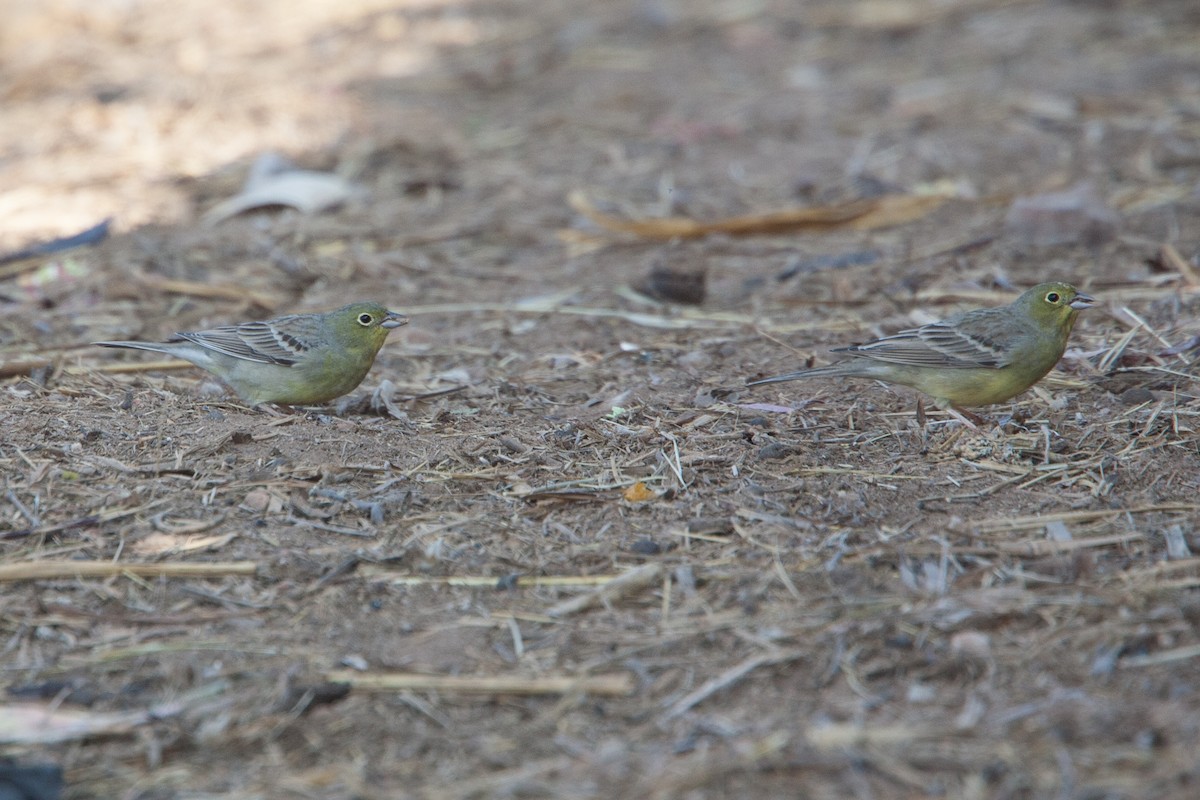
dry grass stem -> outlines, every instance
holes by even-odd
[[[349,684],[354,690],[376,692],[435,691],[456,694],[501,694],[526,695],[581,693],[602,696],[626,696],[634,691],[633,675],[626,673],[574,677],[560,676],[541,676],[528,678],[491,676],[441,676],[410,673],[372,674],[341,670],[327,673],[325,679],[332,682]]]
[[[259,566],[256,562],[206,563],[138,563],[67,561],[33,561],[0,564],[0,582],[15,582],[54,579],[73,579],[102,578],[118,576],[193,578],[231,576],[251,576],[257,573]]]
[[[502,586],[511,588],[526,587],[578,587],[603,586],[623,577],[609,574],[585,576],[558,575],[550,576],[529,576],[520,574],[503,576],[438,576],[396,575],[394,571],[380,565],[364,565],[358,570],[358,574],[371,579],[382,579],[391,584],[401,586],[412,586],[429,585],[433,586],[494,587]]]
[[[550,616],[557,618],[575,614],[594,606],[608,604],[621,598],[638,592],[657,583],[662,572],[662,565],[656,562],[652,562],[632,569],[603,583],[591,592],[554,605],[545,612]]]
[[[695,690],[673,703],[661,717],[665,720],[670,720],[680,716],[715,694],[736,684],[753,671],[765,666],[787,663],[804,657],[804,652],[797,650],[765,652],[746,659],[706,682]]]

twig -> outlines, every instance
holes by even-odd
[[[632,694],[634,687],[633,675],[625,672],[600,675],[575,677],[563,676],[546,676],[529,678],[500,676],[445,676],[409,673],[366,674],[349,670],[327,672],[325,679],[333,682],[346,683],[356,690],[382,692],[424,690],[474,694],[516,694],[521,695],[562,694],[573,692],[610,696],[626,696]]]
[[[139,506],[101,512],[61,523],[39,527],[31,527],[12,531],[0,532],[0,540],[12,539],[30,536],[43,536],[68,530],[100,524],[147,511],[152,508],[161,506],[169,502],[171,498],[162,498]],[[17,449],[18,454],[24,455]]]
[[[341,526],[332,525],[327,523],[323,523],[313,520],[307,520],[299,518],[293,515],[289,515],[286,519],[287,523],[301,527],[305,527],[346,536],[369,538],[376,536],[375,530],[362,530]]]
[[[580,612],[594,605],[611,601],[657,583],[662,570],[662,565],[656,562],[635,568],[607,582],[591,592],[560,603],[548,609],[546,613],[552,617],[561,617]]]
[[[363,565],[358,570],[358,574],[367,578],[383,579],[394,585],[436,585],[474,587],[503,586],[507,588],[530,587],[594,586],[605,584],[622,576],[610,575],[580,576],[523,576],[519,575],[477,576],[440,576],[396,575],[388,568],[378,565]]]
[[[27,519],[31,526],[37,528],[40,524],[39,517],[24,504],[19,499],[10,488],[6,492],[6,497],[11,504],[17,509],[19,513]]]
[[[734,684],[751,672],[761,667],[784,663],[801,658],[804,654],[799,650],[763,652],[745,660],[705,683],[673,704],[663,716],[663,720],[671,720],[683,714],[712,695]]]
[[[257,562],[169,563],[156,564],[146,563],[116,563],[108,561],[66,561],[40,560],[0,565],[0,582],[14,582],[43,579],[108,577],[129,574],[141,577],[215,577],[235,575],[254,575],[258,569]]]
[[[1144,655],[1132,656],[1120,659],[1119,665],[1124,668],[1129,668],[1150,666],[1200,658],[1200,645],[1191,645]]]
[[[1021,542],[997,542],[991,545],[994,550],[1015,555],[1042,556],[1091,548],[1122,544],[1143,539],[1143,534],[1138,532],[1105,535],[1081,539],[1061,540],[1040,540]]]
[[[1129,514],[1178,511],[1196,511],[1200,506],[1188,503],[1166,503],[1158,505],[1151,505],[1125,509],[1103,510],[1089,510],[1066,512],[1051,514],[1001,518],[980,521],[975,527],[979,533],[992,533],[1040,527],[1053,520],[1068,522],[1084,522]]]

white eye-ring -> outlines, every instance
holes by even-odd
[[[1052,304],[1057,304],[1061,301],[1061,296],[1056,292],[1050,292],[1045,297],[1046,301]]]
[[[370,325],[373,321],[372,315],[368,313],[363,313],[358,316],[357,320],[359,324],[365,327]]]

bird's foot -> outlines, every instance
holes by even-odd
[[[935,403],[939,409],[943,411],[952,419],[957,421],[970,430],[981,432],[981,428],[988,425],[989,419],[965,409],[948,404],[939,403]],[[918,397],[916,408],[916,421],[919,429],[926,430],[928,420],[923,398]]]

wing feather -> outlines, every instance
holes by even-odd
[[[976,312],[969,320],[973,324],[963,325],[963,318],[953,318],[906,330],[864,344],[839,349],[863,358],[906,366],[954,369],[987,368],[1000,368],[1011,363],[1013,332],[1005,329],[1005,325],[985,324],[992,321]]]
[[[255,362],[292,366],[314,346],[297,336],[294,330],[298,325],[280,324],[289,322],[289,316],[267,322],[249,322],[233,326],[224,326],[202,331],[177,333],[178,338],[187,340],[207,349],[235,358]]]

